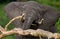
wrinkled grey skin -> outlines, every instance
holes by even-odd
[[[32,1],[27,1],[29,2],[12,2],[8,4],[5,8],[6,13],[9,19],[13,19],[11,18],[22,15],[24,13],[26,14],[24,15],[25,19],[24,22],[20,21],[21,20],[16,20],[14,23],[15,26],[18,27],[19,27],[25,30],[26,29],[39,29],[37,28],[49,31],[54,33],[57,32],[57,27],[55,25],[59,17],[59,13],[53,8],[49,6],[42,5],[36,2]],[[29,35],[27,36],[17,36],[17,39],[40,39],[38,37],[34,37]],[[42,24],[38,24],[38,22],[43,18],[44,19]],[[31,25],[33,24],[36,24],[36,26]],[[44,38],[42,39],[46,39],[48,38]]]

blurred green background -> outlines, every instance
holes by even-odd
[[[30,1],[28,0],[0,0],[0,25],[4,27],[5,27],[5,26],[9,21],[9,20],[6,15],[4,11],[5,4],[6,6],[9,2],[18,1]],[[36,1],[42,4],[47,5],[54,7],[59,11],[60,11],[60,0],[34,0],[32,1]],[[56,23],[58,29],[59,34],[60,32],[60,17],[57,23],[56,21]],[[15,39],[15,35],[11,35],[11,36],[4,37],[3,39]],[[13,24],[11,24],[9,28],[9,29],[14,28]]]

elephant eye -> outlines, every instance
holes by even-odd
[[[23,24],[25,20],[21,20],[21,21]]]

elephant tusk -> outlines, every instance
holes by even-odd
[[[42,18],[40,22],[38,22],[38,24],[42,24],[44,19]]]
[[[13,19],[8,22],[5,26],[5,30],[7,30],[8,26],[14,21],[18,19],[23,20],[24,20],[24,15],[26,14],[22,14],[21,16],[14,17]]]

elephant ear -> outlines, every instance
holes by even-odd
[[[21,15],[21,12],[22,10],[21,10],[21,6],[23,5],[20,3],[19,2],[11,2],[11,3],[9,3],[8,5],[5,6],[5,12],[6,12],[7,16],[10,20],[15,17],[17,16],[20,16]],[[17,27],[17,26],[19,27],[22,26],[22,22],[19,20],[14,21],[14,25]],[[21,6],[18,5],[21,5]],[[19,7],[18,6],[19,6]]]
[[[5,6],[5,11],[9,19],[13,19],[11,18],[18,16],[20,14],[21,10],[18,6],[16,6],[14,2],[13,2],[9,3],[9,4]]]

